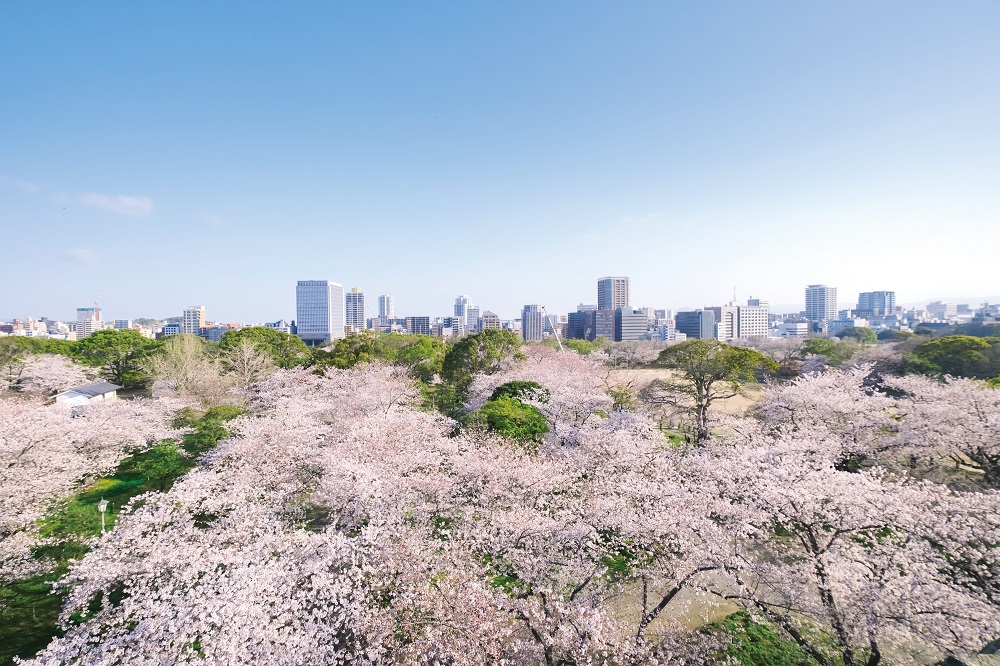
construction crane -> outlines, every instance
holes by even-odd
[[[549,322],[557,341],[559,351],[564,353],[564,349],[561,343],[559,335],[557,326],[553,325],[551,320],[548,315],[544,305],[540,306],[542,314]]]

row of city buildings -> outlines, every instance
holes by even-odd
[[[456,337],[489,329],[508,329],[530,342],[554,336],[565,339],[624,341],[647,340],[670,342],[691,338],[727,340],[769,337],[800,337],[837,333],[849,327],[869,327],[874,329],[912,330],[918,326],[941,327],[970,322],[1000,323],[1000,306],[985,304],[977,310],[966,304],[934,302],[923,308],[904,308],[896,303],[895,291],[860,292],[855,308],[838,309],[837,288],[819,284],[805,287],[805,310],[791,314],[772,314],[768,302],[754,297],[738,303],[735,294],[728,304],[681,311],[632,306],[630,277],[612,276],[597,280],[596,303],[581,303],[573,313],[549,314],[543,305],[532,303],[523,306],[519,318],[504,320],[495,313],[477,306],[467,294],[456,297],[451,316],[396,316],[393,296],[382,294],[377,299],[378,316],[369,318],[365,292],[356,287],[346,291],[341,284],[326,280],[302,280],[296,284],[296,318],[291,323],[283,320],[258,324],[296,335],[309,345],[322,345],[366,329],[395,333]],[[0,334],[56,337],[69,340],[80,339],[105,328],[134,329],[153,339],[185,332],[217,342],[225,332],[245,324],[208,322],[204,305],[186,307],[180,316],[164,321],[102,320],[98,306],[78,308],[75,321],[58,321],[45,318],[0,322]]]

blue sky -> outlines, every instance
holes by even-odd
[[[809,282],[837,286],[844,307],[862,290],[895,289],[900,302],[1000,294],[1000,38],[1000,2],[803,2],[211,3],[40,2],[0,3],[0,222],[3,241],[0,316],[68,317],[97,298],[109,317],[170,316],[199,303],[214,321],[259,321],[293,317],[296,279],[328,279],[364,289],[373,313],[378,293],[393,294],[398,314],[448,314],[458,293],[507,318],[531,301],[561,313],[595,300],[597,277],[630,274],[635,306],[698,307],[752,294],[779,304],[798,305]]]

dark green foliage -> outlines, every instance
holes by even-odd
[[[161,347],[161,343],[144,337],[137,331],[129,329],[118,330],[106,329],[94,333],[75,344],[73,357],[84,363],[97,367],[101,367],[103,375],[110,381],[125,387],[141,386],[145,379],[141,364],[143,360]]]
[[[761,624],[753,620],[747,612],[739,611],[721,620],[708,625],[702,630],[727,641],[728,645],[722,656],[731,658],[743,666],[812,666],[817,663],[796,644],[786,639],[770,624]]]
[[[318,373],[329,367],[346,369],[377,360],[409,368],[411,376],[420,381],[429,383],[440,370],[447,347],[441,340],[427,336],[417,335],[382,334],[366,330],[336,342],[332,349],[317,349],[312,352],[312,363]]]
[[[804,341],[801,351],[802,358],[808,355],[821,355],[825,357],[830,365],[838,366],[850,359],[860,348],[859,344],[853,340],[849,339],[838,341],[832,339],[818,338],[809,338]]]
[[[483,374],[489,375],[501,370],[508,361],[524,358],[520,351],[520,341],[517,335],[512,331],[496,329],[489,329],[464,338],[449,349],[444,358],[440,375],[443,380],[453,386],[463,395],[476,375]]]
[[[168,441],[156,445],[142,455],[138,467],[148,481],[156,484],[161,492],[165,489],[166,483],[190,469],[191,465],[189,458],[185,456],[177,445],[172,442]]]
[[[496,400],[503,397],[507,397],[519,400],[533,400],[542,403],[547,403],[550,395],[549,391],[536,382],[532,381],[513,381],[503,384],[496,388],[491,396],[490,400]]]
[[[877,340],[887,340],[900,341],[908,339],[914,336],[914,333],[907,331],[903,331],[887,329],[884,329],[877,334]]]
[[[425,336],[418,336],[416,342],[407,345],[399,349],[395,361],[396,365],[403,365],[409,368],[412,376],[420,381],[429,383],[441,370],[448,347],[441,340]],[[407,336],[394,336],[402,338]]]
[[[930,339],[916,346],[911,353],[904,357],[904,368],[905,372],[933,375],[945,375],[983,379],[988,379],[1000,375],[1000,337],[977,337],[962,335],[955,335]]]
[[[225,352],[236,347],[244,340],[249,340],[260,350],[268,354],[272,360],[278,367],[287,369],[306,365],[310,360],[310,350],[299,337],[269,327],[257,326],[224,332],[219,343],[220,351]]]
[[[533,450],[549,430],[548,423],[544,415],[534,406],[525,404],[514,398],[503,396],[495,400],[491,400],[470,415],[467,420],[468,425],[477,426],[511,439]]]
[[[862,344],[873,344],[877,342],[878,338],[876,333],[873,329],[866,327],[847,327],[835,335],[842,339],[850,338]]]

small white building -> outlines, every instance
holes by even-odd
[[[55,403],[70,406],[78,406],[97,401],[112,401],[117,400],[117,390],[123,387],[108,382],[97,381],[70,389],[55,396]]]

